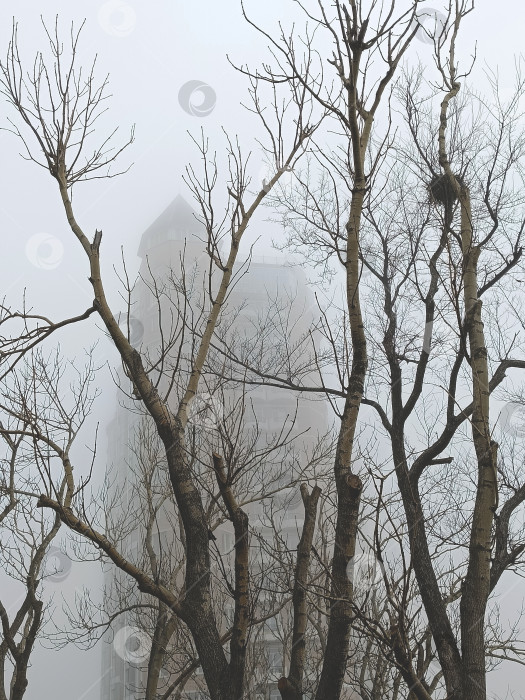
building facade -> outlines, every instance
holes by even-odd
[[[325,401],[298,401],[297,392],[243,382],[239,364],[227,362],[221,348],[233,348],[238,360],[251,357],[263,372],[271,368],[280,376],[301,377],[305,382],[313,375],[304,350],[316,348],[317,338],[309,333],[314,324],[316,304],[302,269],[275,258],[239,261],[218,332],[218,348],[211,353],[207,377],[189,409],[189,443],[195,451],[195,477],[202,480],[204,492],[214,487],[207,479],[205,458],[201,458],[237,439],[235,459],[245,460],[237,494],[250,518],[253,579],[257,587],[256,611],[262,616],[278,611],[252,632],[250,686],[247,700],[274,700],[280,697],[276,680],[287,672],[286,640],[290,625],[289,606],[283,609],[271,572],[277,575],[290,559],[275,563],[276,536],[292,556],[300,535],[302,511],[299,482],[314,478],[323,461],[315,456],[318,442],[329,426]],[[204,227],[189,204],[179,195],[143,234],[138,251],[141,261],[139,277],[128,309],[122,312],[121,326],[129,330],[130,342],[147,354],[160,391],[169,392],[169,403],[175,411],[195,353],[193,332],[217,282],[207,276],[211,268]],[[177,586],[183,575],[183,554],[175,504],[169,499],[169,488],[158,445],[148,428],[127,376],[121,371],[118,376],[128,396],[121,395],[108,435],[109,493],[116,495],[112,531],[118,533],[123,550]],[[122,613],[104,644],[102,663],[102,700],[128,700],[143,697],[152,633],[158,620],[153,616]],[[163,693],[192,656],[187,637],[181,628],[169,639],[170,664],[163,664],[158,687]],[[215,510],[211,520],[213,561],[219,568],[231,565],[234,548],[233,528]],[[107,607],[132,607],[140,602],[129,583],[110,567],[106,575]],[[226,631],[233,615],[233,602],[224,585],[218,585],[217,608],[221,626]],[[207,698],[201,669],[197,668],[185,685],[182,697],[195,700]],[[141,533],[148,530],[148,511],[156,511],[148,556]],[[154,484],[155,503],[140,494],[140,484]],[[154,477],[148,470],[150,465],[157,465]]]

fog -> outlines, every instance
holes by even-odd
[[[141,235],[178,193],[192,201],[183,177],[187,163],[200,167],[200,157],[192,136],[198,141],[203,133],[221,166],[225,164],[226,132],[238,140],[244,154],[251,152],[249,169],[255,182],[264,180],[267,162],[257,139],[261,132],[260,122],[241,105],[249,103],[247,79],[230,64],[257,66],[268,57],[265,40],[244,21],[238,0],[185,2],[178,0],[85,2],[17,3],[7,0],[1,4],[0,55],[5,55],[11,34],[12,18],[18,23],[20,54],[28,67],[36,51],[47,48],[40,13],[51,28],[57,15],[61,35],[65,40],[71,21],[77,29],[84,21],[79,47],[81,62],[88,67],[96,54],[96,74],[100,79],[109,74],[109,99],[95,134],[109,134],[117,126],[116,143],[125,143],[134,125],[135,141],[119,158],[117,165],[128,172],[117,177],[78,184],[73,194],[77,218],[89,238],[102,229],[102,266],[114,309],[122,308],[114,266],[122,271],[122,253],[131,279],[136,275],[140,261],[136,255]],[[2,297],[12,306],[19,306],[25,293],[27,306],[56,320],[85,312],[93,298],[85,255],[69,230],[56,184],[44,169],[22,158],[23,146],[14,135],[4,130],[0,132],[0,232],[2,244],[0,271]],[[513,88],[515,57],[521,51],[525,7],[520,0],[508,0],[499,6],[484,0],[466,22],[460,52],[465,63],[476,50],[477,58],[471,82],[481,90],[486,89],[485,69],[498,70],[504,95]],[[42,640],[35,652],[29,674],[28,700],[100,700],[100,646],[85,652],[70,644],[57,651],[50,641]],[[100,483],[105,465],[106,426],[116,407],[116,391],[106,370],[99,377],[105,389],[88,421],[77,457],[87,471],[97,422],[100,426],[93,484]],[[72,604],[76,593],[87,585],[96,597],[103,582],[97,563],[68,562],[65,580],[45,583],[46,596],[53,599],[53,617],[58,626],[66,621],[61,609],[65,601]],[[85,348],[95,345],[95,361],[117,363],[117,356],[94,317],[59,334],[64,355],[82,362]],[[279,20],[289,27],[295,18],[300,27],[304,17],[292,1],[268,0],[263,3],[245,0],[246,12],[271,33],[277,31]],[[272,239],[279,241],[280,230],[268,211],[258,213],[244,245],[255,244],[255,255],[275,255]],[[515,664],[505,663],[488,678],[493,697],[504,698],[508,689],[523,698],[523,671]],[[523,601],[522,579],[508,574],[498,588],[503,615],[512,618]],[[413,45],[407,61],[430,61],[430,46],[423,40]],[[1,580],[3,596],[14,608],[21,591],[3,576]],[[0,108],[0,126],[7,127],[9,115],[4,99]]]

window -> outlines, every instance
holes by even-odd
[[[276,616],[271,618],[269,618],[266,622],[267,626],[270,631],[275,632],[278,630],[278,624]]]
[[[223,609],[226,622],[228,625],[232,625],[234,620],[234,616],[235,610],[234,604],[227,604],[229,603],[225,604]]]
[[[269,666],[270,672],[275,673],[282,673],[282,651],[280,646],[274,645],[269,645],[268,648],[268,654]]]
[[[226,554],[231,553],[234,549],[235,542],[235,538],[234,533],[223,530],[221,532],[220,539],[221,553]]]

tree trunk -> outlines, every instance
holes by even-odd
[[[305,518],[300,541],[298,546],[293,595],[293,632],[289,675],[280,679],[278,685],[283,700],[303,700],[303,682],[305,662],[305,635],[307,627],[308,614],[306,593],[308,582],[312,545],[315,529],[317,514],[317,505],[321,492],[318,486],[313,487],[312,494],[308,494],[307,485],[301,484],[301,493],[305,509]]]
[[[491,440],[489,417],[489,395],[487,354],[481,312],[482,302],[478,299],[477,266],[480,249],[473,246],[470,198],[468,188],[462,187],[460,196],[465,318],[466,330],[468,334],[471,360],[473,402],[472,429],[478,472],[476,498],[471,528],[468,569],[463,584],[460,606],[463,667],[463,698],[470,700],[486,700],[485,629],[485,615],[488,597],[490,592],[491,536],[494,514],[497,507],[497,444]]]
[[[158,611],[156,625],[152,640],[152,646],[149,658],[145,700],[157,700],[158,685],[161,671],[165,660],[167,646],[177,626],[178,622],[177,618],[172,614],[162,602],[158,601]]]

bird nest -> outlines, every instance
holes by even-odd
[[[445,206],[452,206],[457,201],[458,197],[450,177],[446,174],[434,176],[428,186],[429,191],[433,201],[438,204],[441,204]],[[455,178],[460,186],[464,185],[463,179],[458,175],[456,173]]]

